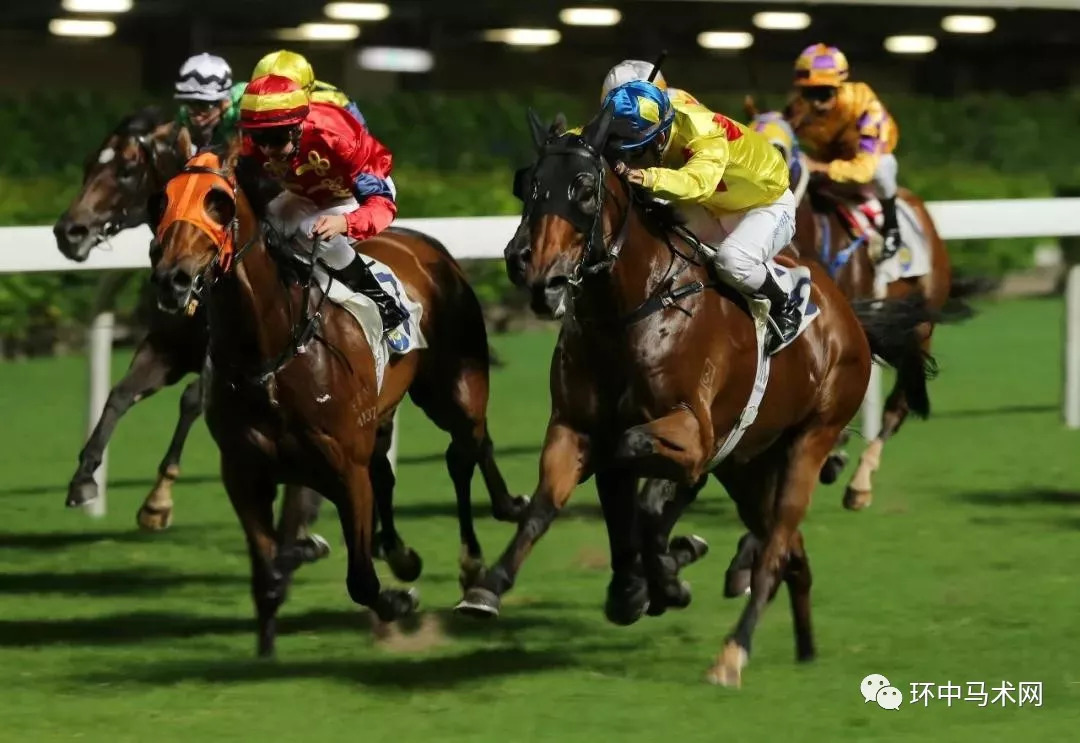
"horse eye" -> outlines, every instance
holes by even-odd
[[[579,174],[572,182],[570,190],[570,196],[572,200],[583,202],[591,201],[596,196],[596,187],[594,177],[588,174]]]

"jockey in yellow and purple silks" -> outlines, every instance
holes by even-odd
[[[636,79],[613,88],[604,99],[604,106],[613,106],[614,118],[612,128],[614,145],[631,159],[632,166],[619,162],[616,171],[660,198],[673,202],[698,237],[716,250],[714,264],[720,277],[741,291],[770,299],[770,322],[774,331],[767,342],[768,353],[774,353],[795,339],[803,316],[787,272],[774,272],[765,264],[787,246],[794,235],[796,202],[789,188],[788,165],[766,138],[730,119],[697,103],[677,102],[653,84]]]
[[[846,57],[838,48],[817,43],[805,49],[796,61],[794,83],[799,92],[788,104],[785,114],[811,158],[808,166],[811,173],[820,174],[838,185],[858,188],[864,194],[877,196],[881,201],[883,216],[883,260],[893,255],[901,247],[896,208],[898,163],[893,153],[898,140],[898,130],[892,118],[871,88],[865,83],[848,81],[849,69]]]

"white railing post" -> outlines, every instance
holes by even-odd
[[[87,332],[87,350],[89,369],[89,396],[87,436],[94,430],[105,406],[111,387],[111,357],[114,322],[114,314],[110,311],[101,311],[94,318]],[[103,517],[106,511],[107,468],[108,448],[103,449],[101,464],[95,472],[94,477],[98,487],[98,498],[86,505],[85,510],[91,517]]]
[[[1065,312],[1065,347],[1063,415],[1067,429],[1080,429],[1080,265],[1074,265],[1068,271],[1065,294],[1066,303]]]

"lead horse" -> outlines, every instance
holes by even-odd
[[[236,148],[227,154],[205,150],[172,179],[158,208],[165,217],[158,227],[162,252],[153,274],[162,308],[180,312],[198,294],[207,306],[210,339],[206,421],[221,452],[222,479],[248,539],[252,568],[252,589],[258,616],[258,653],[267,656],[274,650],[275,619],[296,561],[292,530],[273,531],[272,509],[277,483],[305,486],[320,492],[336,505],[348,551],[347,587],[353,601],[372,608],[383,621],[391,621],[416,610],[414,593],[381,587],[372,563],[374,507],[389,512],[394,476],[387,455],[394,412],[405,393],[453,438],[445,456],[456,489],[463,532],[462,583],[468,586],[482,568],[480,549],[472,529],[469,483],[478,461],[500,516],[513,519],[524,504],[509,497],[493,459],[486,419],[488,348],[480,307],[459,266],[442,245],[427,235],[393,227],[361,244],[361,251],[391,268],[411,298],[423,306],[421,326],[428,347],[391,357],[380,386],[371,345],[355,318],[313,286],[315,271],[304,271],[284,247],[280,256],[269,249],[250,203],[235,178]]]
[[[948,252],[923,201],[909,189],[900,188],[898,198],[918,223],[904,235],[920,233],[927,249],[926,270],[917,276],[903,276],[890,281],[875,281],[878,269],[872,256],[867,235],[860,235],[837,207],[844,197],[819,188],[812,180],[807,183],[793,132],[779,111],[760,112],[752,97],[747,97],[745,107],[752,126],[766,133],[788,161],[795,184],[800,180],[796,173],[803,173],[802,188],[795,188],[799,197],[795,243],[801,252],[820,261],[825,266],[845,295],[852,300],[880,297],[898,299],[921,296],[938,318],[962,319],[972,313],[962,300],[976,285],[954,282]],[[866,447],[843,497],[843,505],[852,511],[868,507],[873,499],[872,475],[879,469],[885,443],[899,431],[910,413],[921,419],[929,417],[931,405],[926,385],[918,383],[924,377],[922,365],[910,361],[898,367],[895,382],[885,402],[879,433]],[[839,448],[831,456],[823,474],[823,482],[835,481],[846,460],[846,454]],[[918,327],[920,345],[926,353],[930,352],[935,323],[929,320]],[[901,221],[910,215],[901,213]],[[847,443],[846,434],[840,444]]]
[[[579,135],[544,130],[531,118],[538,155],[525,199],[521,228],[506,250],[507,271],[514,284],[530,289],[534,311],[563,320],[550,371],[551,412],[540,461],[540,480],[527,512],[507,550],[476,586],[466,592],[457,610],[474,616],[494,617],[530,550],[566,504],[577,485],[594,475],[610,539],[612,573],[605,612],[618,625],[689,602],[688,586],[679,583],[672,565],[682,563],[661,538],[712,473],[735,501],[741,519],[762,547],[753,551],[749,602],[706,677],[716,684],[739,685],[759,617],[783,580],[789,586],[798,660],[815,656],[810,615],[811,568],[799,527],[828,454],[860,406],[869,377],[872,352],[892,364],[912,353],[921,359],[916,328],[926,315],[920,303],[850,304],[818,263],[781,257],[783,269],[810,276],[809,295],[819,315],[791,345],[772,358],[765,396],[753,413],[747,409],[755,385],[762,383],[760,359],[765,308],[753,308],[738,293],[716,283],[698,244],[678,231],[678,219],[668,207],[648,202],[612,170],[612,154],[604,154],[613,115],[609,107]],[[675,491],[668,503],[637,503],[638,478],[650,478],[643,497]],[[752,420],[732,450],[723,451],[733,430]]]

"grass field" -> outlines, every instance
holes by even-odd
[[[336,550],[329,560],[301,569],[284,609],[276,662],[256,662],[244,540],[216,476],[216,453],[203,423],[196,425],[185,458],[174,528],[158,536],[137,533],[133,518],[173,427],[179,388],[139,405],[122,421],[111,450],[108,516],[99,522],[63,508],[64,490],[82,440],[86,383],[81,358],[0,365],[0,462],[0,741],[346,740],[459,743],[539,741],[1022,741],[1074,739],[1080,720],[1080,465],[1080,435],[1064,431],[1059,419],[1061,303],[1041,300],[988,304],[970,324],[938,331],[939,378],[932,384],[935,418],[910,424],[887,449],[872,509],[854,515],[840,508],[842,484],[818,490],[804,532],[814,571],[814,618],[820,659],[796,667],[788,601],[782,592],[764,617],[741,691],[713,688],[702,677],[742,604],[721,598],[722,575],[740,529],[729,499],[712,483],[678,530],[705,534],[714,551],[685,573],[695,588],[690,608],[620,629],[602,619],[607,545],[592,483],[586,484],[534,553],[496,624],[477,624],[448,613],[458,596],[452,489],[443,467],[444,436],[410,407],[404,410],[397,498],[401,533],[426,559],[419,585],[427,627],[411,636],[421,648],[377,643],[366,615],[345,594],[342,539],[329,507],[319,525]],[[493,339],[507,366],[493,376],[492,428],[502,467],[513,490],[532,490],[547,411],[546,373],[552,334],[534,333]],[[1043,705],[980,707],[974,702],[908,704],[912,682],[997,684],[1042,681]],[[862,702],[858,682],[869,673],[883,673],[906,695],[896,713]],[[512,528],[487,519],[486,497],[478,487],[482,536],[489,558],[500,552]]]

